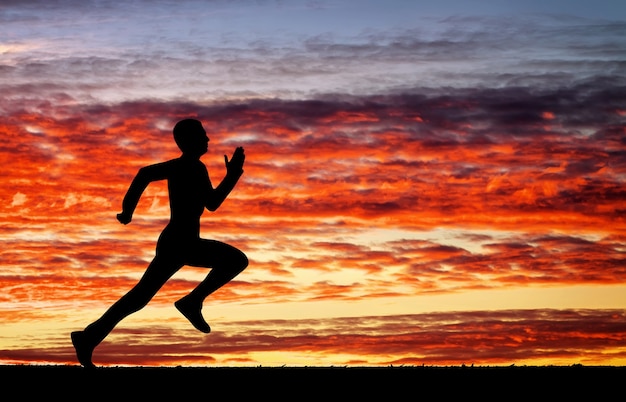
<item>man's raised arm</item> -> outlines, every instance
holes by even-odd
[[[224,155],[225,163],[227,170],[226,175],[220,184],[216,187],[207,200],[206,204],[206,208],[211,211],[217,210],[235,186],[239,179],[243,173],[243,166],[245,159],[244,151],[242,147],[237,147],[230,161],[228,159],[226,155]]]

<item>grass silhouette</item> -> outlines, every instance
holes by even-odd
[[[397,398],[416,400],[434,396],[438,399],[465,398],[470,400],[520,397],[538,400],[588,397],[598,401],[619,394],[626,378],[626,367],[606,366],[509,366],[505,367],[483,366],[444,366],[329,367],[101,367],[89,370],[77,365],[0,365],[0,376],[5,394],[28,399],[39,397],[90,400],[134,400],[174,398],[214,399],[269,398],[276,400],[325,399],[323,400]]]

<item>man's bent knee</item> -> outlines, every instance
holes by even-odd
[[[249,265],[249,261],[247,257],[244,253],[240,251],[239,254],[239,260],[238,262],[239,272],[243,271]]]

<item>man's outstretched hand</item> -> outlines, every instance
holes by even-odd
[[[119,222],[125,225],[131,222],[132,218],[132,216],[123,212],[116,215]]]
[[[225,164],[227,169],[227,173],[240,175],[243,171],[243,165],[245,160],[245,156],[243,147],[237,147],[229,161],[227,156],[224,154]]]

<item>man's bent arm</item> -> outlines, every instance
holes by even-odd
[[[119,221],[124,224],[129,223],[132,219],[134,211],[143,192],[150,182],[163,179],[166,177],[166,164],[164,163],[141,168],[136,175],[131,183],[123,200],[122,205],[122,213],[117,215]]]
[[[206,208],[211,211],[217,210],[233,189],[237,183],[243,172],[242,170],[239,174],[228,172],[221,182],[213,191],[207,201]]]
[[[235,151],[230,161],[225,154],[224,158],[227,171],[226,175],[222,181],[210,194],[206,202],[206,208],[211,211],[217,210],[236,185],[243,172],[243,166],[245,158],[243,147],[238,147]]]

